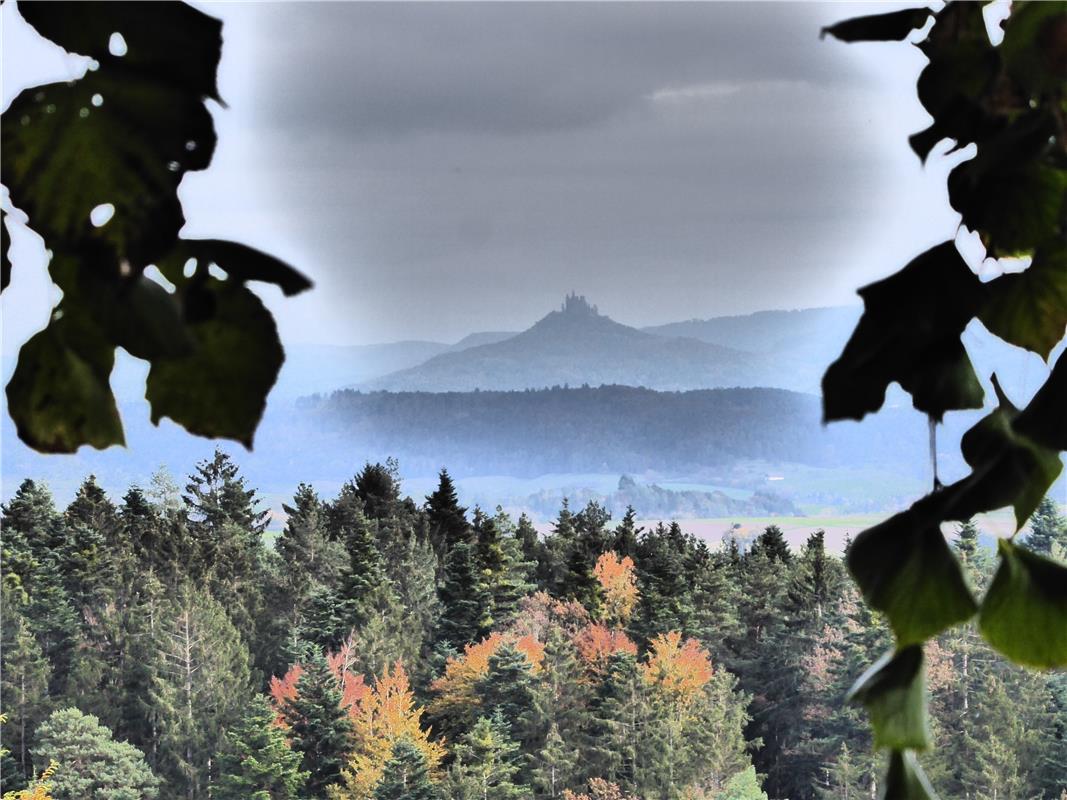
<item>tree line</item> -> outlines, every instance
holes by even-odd
[[[182,491],[164,472],[114,502],[90,476],[67,508],[59,511],[45,486],[26,479],[3,509],[2,730],[3,790],[26,797],[191,800],[328,798],[332,800],[734,800],[876,797],[881,775],[865,720],[842,699],[859,672],[892,644],[888,626],[861,602],[841,563],[817,532],[795,551],[773,525],[748,544],[729,537],[714,549],[672,523],[642,529],[632,508],[618,521],[594,502],[577,511],[564,502],[549,533],[541,536],[526,517],[462,507],[447,471],[421,504],[402,495],[395,462],[368,464],[330,500],[303,483],[285,507],[286,524],[277,538],[266,533],[267,513],[233,461],[220,452],[196,466]],[[923,765],[945,798],[1060,798],[1067,789],[1067,674],[1026,672],[1006,664],[965,627],[927,645],[934,734],[940,744]],[[954,552],[977,589],[991,579],[993,557],[970,522],[952,533]],[[1067,523],[1047,499],[1031,523],[1027,546],[1057,558],[1067,556]]]

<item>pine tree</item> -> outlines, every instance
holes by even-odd
[[[269,512],[256,510],[257,499],[255,490],[247,487],[245,479],[239,474],[239,469],[229,456],[217,448],[212,458],[197,464],[195,473],[190,476],[183,498],[193,520],[210,532],[218,532],[225,523],[231,523],[256,540],[265,528]],[[209,549],[203,556],[209,561],[213,560]]]
[[[445,643],[457,652],[461,652],[464,645],[482,638],[490,630],[492,623],[492,596],[483,582],[473,545],[466,542],[459,542],[450,551],[445,563],[444,578],[439,594],[442,608],[437,641]]]
[[[489,717],[480,717],[472,728],[456,745],[454,750],[456,759],[450,782],[461,792],[460,796],[488,800],[521,800],[532,797],[529,788],[514,781],[520,769],[519,745],[511,738],[508,724],[499,713]]]
[[[537,797],[555,800],[563,796],[563,792],[574,784],[575,776],[578,771],[578,761],[579,755],[575,747],[564,740],[556,723],[552,722],[544,739],[543,745],[530,756],[532,769],[530,770],[531,782]]]
[[[520,559],[526,566],[523,577],[525,582],[532,585],[536,584],[539,564],[546,558],[545,545],[533,524],[527,515],[521,514],[516,527],[514,538],[519,547]]]
[[[425,756],[407,737],[399,738],[393,746],[391,758],[386,765],[384,775],[374,792],[374,800],[439,800],[440,796],[436,788],[431,781]]]
[[[758,536],[750,549],[749,554],[753,556],[762,552],[770,561],[779,561],[786,564],[790,563],[793,557],[782,531],[777,525],[770,525]]]
[[[43,653],[50,665],[49,694],[54,697],[62,696],[66,691],[79,637],[78,617],[63,584],[62,575],[55,559],[49,558],[42,562],[33,580],[30,602],[25,610],[25,615],[40,644]]]
[[[1047,555],[1055,555],[1062,559],[1067,559],[1067,518],[1060,514],[1055,504],[1050,497],[1045,496],[1029,520],[1030,530],[1025,540],[1026,547],[1035,552]]]
[[[360,501],[364,512],[369,519],[382,520],[396,513],[397,505],[399,501],[399,478],[397,464],[391,459],[385,464],[366,464],[350,486],[352,491]]]
[[[326,787],[338,782],[347,757],[353,746],[353,729],[351,721],[341,707],[341,694],[335,678],[321,653],[317,653],[306,665],[297,683],[297,696],[284,707],[283,716],[290,729],[292,749],[301,755],[301,768],[309,773],[305,791],[310,798],[322,798],[326,796]]]
[[[467,510],[459,505],[457,493],[453,482],[446,469],[442,469],[439,474],[439,483],[437,489],[427,497],[425,506],[429,525],[429,535],[435,551],[442,562],[457,543],[469,541],[471,537],[470,527],[465,516]]]
[[[490,656],[486,676],[476,685],[476,694],[479,699],[482,713],[488,716],[498,716],[509,724],[512,735],[521,742],[532,738],[529,732],[531,715],[534,705],[534,682],[529,658],[510,643],[505,642]]]
[[[621,556],[628,556],[632,558],[637,555],[638,541],[643,531],[636,523],[636,511],[632,505],[627,507],[626,511],[618,526],[616,526],[610,548]]]
[[[119,524],[125,549],[129,551],[136,565],[143,570],[148,568],[166,575],[177,561],[181,560],[182,552],[174,548],[174,543],[164,535],[162,521],[158,513],[140,488],[133,486],[125,493],[119,512]]]
[[[49,666],[25,618],[6,605],[0,620],[2,639],[0,643],[0,703],[7,718],[4,730],[5,744],[12,754],[22,776],[28,777],[31,773],[30,748],[36,726],[45,718],[49,709],[48,686]]]
[[[80,486],[73,501],[67,508],[64,515],[68,524],[80,523],[100,533],[105,539],[109,547],[116,547],[120,538],[118,511],[101,487],[97,484],[95,476],[90,475]]]
[[[150,800],[158,795],[159,780],[154,776],[145,762],[143,753],[128,743],[114,740],[110,731],[94,716],[84,714],[75,707],[54,711],[38,729],[34,756],[42,771],[54,762],[57,766],[49,782],[54,800],[112,800],[116,798],[128,798],[132,800]]]
[[[556,587],[558,596],[575,599],[588,609],[596,619],[600,612],[600,599],[599,584],[593,571],[598,558],[610,547],[612,536],[606,527],[610,519],[610,513],[596,502],[590,502],[573,520],[574,533],[569,542],[565,542],[564,559],[565,568],[561,583]]]
[[[667,527],[660,523],[639,541],[636,565],[640,603],[631,625],[634,631],[642,640],[648,641],[661,632],[673,630],[689,633],[693,631],[697,615],[690,581],[695,578],[690,569],[693,542],[683,534],[676,522]]]
[[[257,695],[250,703],[248,709],[235,728],[226,732],[226,744],[219,756],[219,778],[211,794],[217,800],[299,800],[309,773],[300,771],[301,755],[292,750],[286,740],[285,732],[275,724],[275,714],[265,698]]]
[[[2,517],[0,523],[3,533],[0,545],[4,586],[15,591],[9,597],[14,600],[25,601],[25,595],[31,588],[36,572],[45,561],[51,560],[53,550],[62,543],[62,519],[56,511],[51,494],[46,487],[28,479],[23,481],[9,503],[2,506]]]
[[[662,738],[648,725],[649,699],[634,654],[620,651],[611,655],[595,689],[589,705],[589,718],[583,732],[586,740],[580,763],[585,780],[601,778],[632,791],[639,787],[649,787],[655,793],[661,786],[659,773],[655,766],[663,759]]]
[[[207,797],[213,776],[211,766],[221,744],[223,731],[236,722],[251,692],[250,659],[246,647],[220,604],[200,588],[182,586],[163,610],[155,632],[155,672],[150,699],[156,715],[158,747],[153,763],[173,788],[192,800]]]
[[[286,572],[293,596],[293,604],[298,606],[314,583],[327,581],[333,577],[334,568],[331,563],[336,554],[331,548],[328,534],[325,505],[310,485],[301,483],[298,487],[291,505],[282,504],[287,517],[286,525],[275,546],[286,567]]]

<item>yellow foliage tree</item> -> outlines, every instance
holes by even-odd
[[[1,800],[52,800],[50,779],[57,769],[57,765],[53,760],[41,775],[37,776],[32,785],[22,790],[4,793]]]
[[[342,774],[343,784],[329,789],[331,800],[370,800],[384,773],[384,767],[390,759],[395,742],[406,737],[423,755],[432,774],[436,771],[445,753],[444,745],[429,739],[429,733],[421,727],[421,720],[424,710],[416,705],[407,674],[401,662],[397,661],[395,665],[376,680],[372,689],[365,694],[352,710],[356,744],[347,769]]]
[[[712,676],[712,668],[709,654],[696,639],[689,638],[683,644],[680,632],[674,631],[654,637],[646,662],[642,667],[642,674],[647,683],[655,687],[669,699],[681,706],[686,706],[700,693]]]
[[[600,554],[594,568],[594,575],[601,586],[605,621],[610,624],[623,625],[628,621],[639,598],[633,559],[628,556],[621,558],[611,550]]]

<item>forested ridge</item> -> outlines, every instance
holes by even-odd
[[[658,799],[858,798],[877,795],[881,778],[864,715],[842,701],[848,687],[892,642],[886,622],[862,603],[838,556],[827,551],[818,532],[796,551],[772,525],[747,548],[732,538],[713,548],[672,524],[642,530],[633,511],[614,521],[599,505],[560,509],[551,534],[540,536],[527,518],[461,507],[447,472],[424,502],[401,496],[395,463],[367,464],[332,500],[301,483],[288,505],[285,530],[271,542],[256,494],[227,455],[220,453],[196,466],[183,491],[164,472],[112,499],[89,477],[66,510],[57,509],[46,486],[26,479],[3,509],[3,784],[8,793],[50,767],[47,796],[62,798],[469,800],[477,798]],[[1067,789],[1067,674],[1028,672],[1003,662],[969,626],[945,633],[926,646],[936,748],[922,762],[943,798],[1060,798]],[[991,580],[993,558],[969,522],[951,532],[952,548],[976,590]],[[1067,552],[1067,525],[1053,503],[1044,501],[1026,534],[1029,549],[1063,559]]]

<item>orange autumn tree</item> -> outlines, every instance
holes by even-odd
[[[589,793],[577,794],[568,789],[564,790],[562,796],[563,800],[639,800],[635,796],[624,793],[618,785],[601,778],[593,778],[588,783]]]
[[[544,645],[531,635],[520,635],[516,633],[496,631],[478,642],[465,645],[463,656],[448,658],[443,676],[431,682],[431,688],[436,694],[428,709],[436,716],[446,716],[461,709],[468,710],[480,705],[481,701],[476,692],[476,684],[488,674],[490,658],[505,644],[510,644],[528,658],[531,673],[539,673],[544,657]]]
[[[594,574],[601,588],[605,621],[609,624],[624,625],[628,622],[639,597],[633,560],[628,556],[621,558],[613,551],[607,551],[600,555],[594,567]]]
[[[596,674],[605,671],[610,657],[617,653],[626,653],[637,656],[637,645],[622,630],[613,630],[598,622],[585,627],[574,636],[573,641],[586,667]]]
[[[441,743],[430,740],[428,731],[423,729],[421,722],[424,709],[416,705],[407,674],[401,662],[397,661],[391,670],[387,669],[354,707],[355,746],[347,768],[342,773],[343,784],[329,788],[330,800],[371,800],[398,739],[408,739],[422,754],[432,775],[437,771],[446,750]]]
[[[683,643],[679,631],[658,635],[652,640],[646,663],[640,667],[645,681],[680,706],[686,706],[701,693],[713,674],[710,656],[697,640],[690,638]]]

